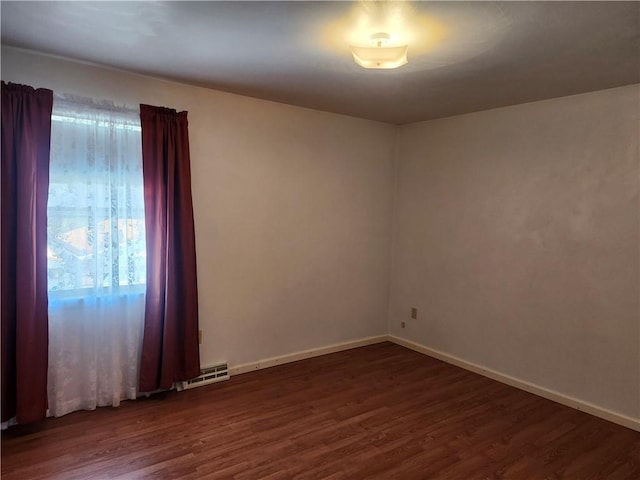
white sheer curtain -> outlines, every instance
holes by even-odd
[[[97,406],[118,405],[122,399],[136,398],[143,324],[146,265],[140,120],[139,112],[78,98],[55,97],[53,108],[48,211],[49,364],[48,385],[49,415],[58,416],[80,409],[93,409]]]

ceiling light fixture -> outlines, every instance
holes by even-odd
[[[408,45],[394,46],[390,45],[391,36],[383,31],[370,36],[370,46],[350,46],[353,55],[354,61],[359,65],[365,68],[372,69],[395,69],[408,63],[407,56]]]

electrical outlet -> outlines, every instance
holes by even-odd
[[[416,307],[412,307],[411,310],[411,319],[417,319],[417,309]]]
[[[401,328],[405,328],[406,325],[404,321],[402,321],[401,324]]]

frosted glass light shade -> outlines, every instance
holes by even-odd
[[[408,63],[407,56],[408,45],[391,47],[381,46],[364,47],[358,46],[351,46],[351,50],[353,55],[354,61],[359,65],[365,68],[374,69],[390,69],[397,68]]]

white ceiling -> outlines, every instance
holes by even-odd
[[[640,82],[640,2],[167,2],[1,2],[1,43],[260,98],[381,121],[400,124]],[[395,70],[366,70],[353,63],[348,45],[379,29],[391,30],[409,43],[409,64]]]

